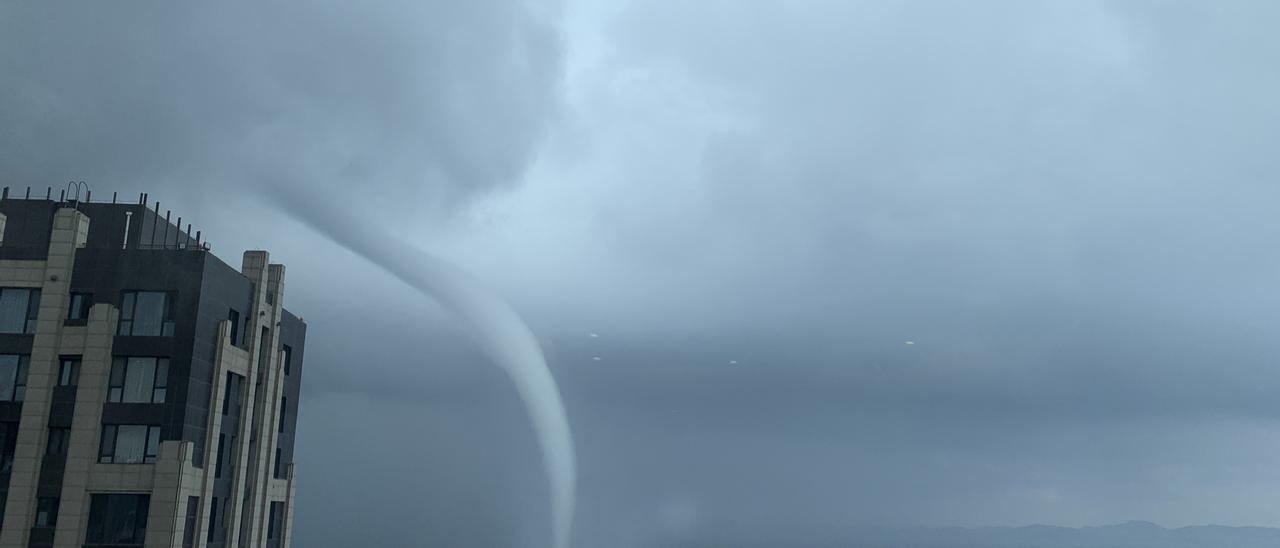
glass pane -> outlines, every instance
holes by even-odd
[[[80,312],[81,303],[83,300],[83,295],[73,293],[70,298],[69,308],[68,310],[67,319],[80,319]]]
[[[151,402],[156,370],[156,358],[136,358],[128,358],[123,397],[123,402],[146,403]]]
[[[154,462],[155,458],[158,454],[158,449],[160,442],[160,436],[161,430],[159,426],[150,426],[148,429],[148,436],[146,450],[147,462]]]
[[[122,387],[124,383],[124,370],[125,362],[124,358],[115,358],[112,365],[112,369],[110,373],[110,379],[109,386],[116,387]]]
[[[99,456],[99,462],[111,462],[114,455],[114,451],[116,434],[116,425],[104,425]]]
[[[160,336],[162,332],[166,302],[166,294],[162,292],[137,292],[133,320],[132,336]]]
[[[133,313],[135,300],[135,293],[130,292],[125,294],[124,297],[121,312],[121,320],[130,320],[134,317]]]
[[[143,462],[147,438],[147,427],[143,425],[118,425],[117,430],[114,458],[114,462],[130,464]]]
[[[69,359],[64,359],[61,363],[59,374],[59,385],[66,386],[71,386],[77,383],[78,376],[79,360]]]
[[[30,291],[22,288],[7,288],[0,290],[0,333],[21,333],[25,332],[28,302]]]
[[[9,401],[13,399],[14,394],[15,382],[18,366],[18,355],[0,355],[0,401]]]
[[[24,333],[34,333],[39,310],[40,298],[41,293],[39,289],[32,289],[29,293],[27,307],[26,321],[24,323]]]
[[[165,401],[167,390],[164,388],[158,388],[153,391],[152,403],[164,403]]]
[[[169,360],[164,358],[158,358],[157,363],[155,377],[155,387],[167,387],[167,381],[169,365]]]

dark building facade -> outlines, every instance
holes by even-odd
[[[137,547],[282,548],[289,545],[294,501],[293,443],[303,365],[306,324],[283,308],[285,267],[270,263],[267,251],[245,251],[239,270],[219,260],[205,245],[142,201],[131,204],[9,198],[0,199],[0,548],[36,547],[115,548]]]

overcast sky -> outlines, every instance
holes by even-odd
[[[295,546],[545,546],[548,532],[547,488],[527,418],[510,384],[436,305],[292,219],[264,198],[264,188],[316,194],[460,266],[508,298],[539,336],[567,401],[580,467],[576,547],[667,548],[759,538],[792,547],[837,538],[858,525],[1092,525],[1144,518],[1168,525],[1211,523],[1280,526],[1280,251],[1280,101],[1280,4],[1269,2],[608,1],[247,4],[22,3],[0,2],[0,184],[44,188],[84,179],[97,195],[145,192],[204,231],[219,256],[235,266],[245,248],[265,248],[288,267],[286,305],[310,325],[299,433]]]

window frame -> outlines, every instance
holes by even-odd
[[[267,538],[268,541],[276,541],[283,540],[283,522],[285,507],[283,501],[269,501],[268,511]]]
[[[219,498],[215,497],[211,500],[211,505],[208,525],[206,543],[211,543],[215,542],[217,528],[218,522],[218,506]]]
[[[90,308],[92,307],[93,292],[74,291],[69,294],[67,313],[64,319],[71,322],[87,322]]]
[[[67,427],[49,427],[47,435],[45,453],[46,456],[53,455],[64,455],[68,453],[70,439],[71,429]]]
[[[151,493],[91,493],[88,521],[85,527],[84,548],[108,548],[140,547],[144,546],[149,514],[151,498]],[[130,542],[122,543],[107,537],[110,533],[105,526],[113,515],[112,509],[117,513],[133,516],[132,530],[130,532]],[[114,507],[111,503],[113,499],[122,502],[126,499],[133,499],[134,508],[130,511],[122,505]],[[99,521],[95,524],[95,516]]]
[[[37,506],[33,528],[52,528],[56,527],[60,503],[59,497],[37,497]]]
[[[161,425],[133,424],[104,424],[102,428],[98,458],[98,464],[154,464],[158,459],[161,431]],[[143,441],[142,458],[140,462],[118,462],[117,451],[119,443],[119,436],[121,427],[145,427],[146,431]]]
[[[227,317],[230,327],[229,335],[231,344],[236,347],[241,344],[239,340],[240,330],[241,316],[238,310],[229,307]]]
[[[168,385],[169,371],[172,366],[172,360],[166,357],[152,356],[114,356],[108,379],[108,403],[141,403],[162,404],[166,402]],[[128,385],[130,363],[134,360],[148,360],[154,360],[152,376],[152,384],[150,388],[150,401],[129,401],[125,400],[126,389]]]
[[[83,360],[81,355],[63,355],[59,357],[59,368],[57,380],[57,386],[78,386],[78,378]]]
[[[216,451],[216,461],[215,465],[214,478],[219,480],[223,475],[223,470],[226,447],[226,437],[225,433],[219,433],[218,438],[218,447]]]
[[[184,522],[185,523],[182,544],[183,548],[194,548],[197,532],[198,520],[198,516],[200,508],[200,496],[188,496]]]
[[[23,329],[20,331],[6,331],[2,333],[9,334],[25,335],[34,334],[35,331],[42,291],[40,287],[0,287],[0,299],[5,291],[19,291],[27,293],[27,298],[25,314],[23,321]]]
[[[119,319],[116,335],[123,336],[170,337],[174,336],[175,326],[175,312],[176,292],[165,290],[152,290],[135,289],[121,291],[121,302]],[[164,302],[162,316],[160,320],[160,333],[155,335],[134,333],[134,329],[137,319],[137,298],[139,293],[156,293],[164,295]]]
[[[229,370],[226,374],[221,415],[229,416],[233,407],[239,415],[241,404],[241,393],[243,386],[243,376]]]
[[[0,360],[11,356],[17,358],[13,365],[12,381],[8,383],[11,388],[7,388],[4,393],[0,393],[0,401],[21,402],[25,400],[25,395],[29,373],[30,361],[30,354],[0,354]]]
[[[285,396],[281,396],[280,405],[278,412],[278,428],[277,432],[281,434],[285,433],[288,405],[288,398]]]

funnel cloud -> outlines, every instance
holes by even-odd
[[[576,468],[572,436],[561,395],[536,338],[519,316],[498,296],[482,288],[456,268],[396,238],[392,233],[353,218],[340,208],[324,205],[313,197],[283,197],[279,193],[275,199],[292,216],[346,249],[364,258],[437,302],[464,324],[486,356],[507,373],[525,404],[540,446],[551,490],[553,548],[569,548],[575,499]]]

